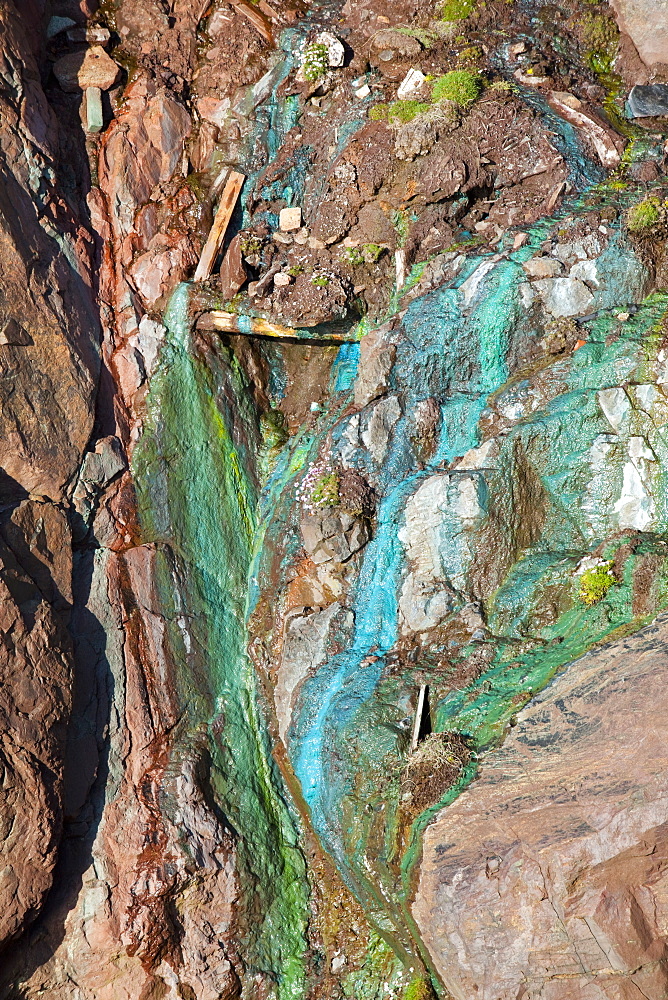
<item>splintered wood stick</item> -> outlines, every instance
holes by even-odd
[[[252,24],[270,45],[273,41],[272,34],[263,17],[253,6],[243,0],[230,0],[230,2],[237,11],[246,17],[248,21]]]
[[[197,323],[197,329],[260,336],[292,340],[296,339],[305,341],[314,340],[337,343],[352,342],[349,333],[331,331],[325,332],[315,329],[311,332],[307,330],[297,329],[272,322],[260,317],[252,317],[216,310],[209,310],[200,317]]]
[[[426,691],[426,685],[422,685],[419,690],[418,701],[415,716],[411,744],[411,752],[416,752],[418,745],[420,732],[424,710]]]
[[[277,21],[280,20],[280,16],[278,12],[273,8],[264,0],[258,0],[258,6],[261,11],[269,18]]]
[[[231,171],[228,177],[213,224],[205,245],[194,276],[194,281],[205,281],[210,277],[216,258],[221,247],[238,198],[246,177],[243,174]]]

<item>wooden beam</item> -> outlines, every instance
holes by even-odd
[[[205,281],[210,277],[218,254],[222,245],[238,198],[245,180],[245,176],[232,170],[228,177],[213,224],[205,245],[194,276],[194,281]]]
[[[260,12],[244,0],[229,0],[233,7],[247,19],[256,29],[262,36],[267,43],[272,44],[274,39],[265,19]]]
[[[278,339],[327,341],[336,343],[351,342],[350,334],[331,332],[324,333],[316,328],[312,331],[284,326],[259,317],[253,317],[217,310],[209,310],[201,315],[197,323],[198,329],[209,330],[253,336],[264,336]]]

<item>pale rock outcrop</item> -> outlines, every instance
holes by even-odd
[[[634,636],[610,643],[575,662],[518,715],[517,725],[502,747],[482,759],[478,778],[455,802],[440,812],[426,831],[420,877],[412,910],[436,967],[455,1000],[517,1000],[588,1000],[592,998],[619,1000],[634,995],[661,1000],[668,989],[665,960],[668,942],[668,887],[665,870],[668,853],[668,767],[666,615]],[[645,705],[652,704],[652,721],[649,725]]]

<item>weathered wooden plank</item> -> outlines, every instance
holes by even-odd
[[[311,330],[292,328],[257,317],[251,317],[218,310],[211,310],[202,314],[196,324],[199,329],[223,332],[270,337],[278,339],[327,341],[337,343],[352,342],[351,332],[324,331],[315,327]]]
[[[273,38],[272,33],[261,13],[250,4],[240,0],[229,0],[233,7],[249,21],[269,44],[273,44]]]
[[[227,179],[213,225],[209,234],[194,276],[194,281],[204,281],[210,277],[218,254],[223,243],[226,232],[245,179],[244,175],[235,171],[231,171]]]

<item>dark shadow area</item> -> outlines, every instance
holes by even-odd
[[[428,685],[425,690],[423,709],[418,734],[418,744],[433,732],[432,724],[430,701],[430,693]]]

